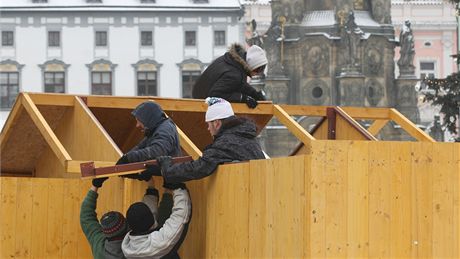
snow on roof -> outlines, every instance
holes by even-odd
[[[77,10],[93,9],[110,11],[111,10],[159,10],[181,10],[185,9],[190,10],[208,10],[217,9],[221,10],[230,9],[241,9],[241,5],[239,0],[210,0],[206,3],[196,3],[192,0],[155,0],[154,3],[142,3],[141,0],[102,0],[101,3],[87,3],[87,0],[48,0],[47,3],[33,3],[32,0],[0,0],[0,10],[4,11],[9,10],[19,11],[20,10],[28,11],[37,10]]]
[[[391,3],[391,4],[396,5],[410,4],[415,5],[439,5],[443,4],[444,1],[442,0],[392,0]]]
[[[316,11],[308,12],[303,19],[302,24],[306,26],[331,26],[336,24],[335,15],[334,10],[328,10],[324,11]],[[380,27],[380,25],[371,18],[369,12],[365,11],[355,11],[354,13],[355,17],[355,21],[358,26],[371,27]]]

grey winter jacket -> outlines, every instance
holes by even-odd
[[[242,95],[248,95],[257,100],[258,96],[257,90],[255,89],[247,83],[247,78],[252,73],[246,61],[246,52],[242,46],[238,44],[233,44],[225,54],[212,62],[197,80],[193,87],[192,94],[193,98],[202,99],[209,97],[219,97],[225,99],[230,102],[242,102]]]
[[[136,118],[144,124],[145,130],[144,134],[145,136],[143,140],[126,154],[129,162],[137,162],[155,159],[157,156],[167,155],[175,157],[180,156],[181,152],[176,126],[170,119],[165,116],[163,111],[159,105],[153,102],[144,102],[135,109],[132,113]]]
[[[162,168],[164,180],[170,183],[176,183],[199,179],[211,175],[217,169],[218,165],[228,162],[261,159],[265,158],[261,148],[256,139],[256,127],[254,123],[248,119],[233,117],[224,122],[218,133],[214,138],[213,143],[206,147],[202,155],[199,159],[189,162],[174,164],[167,168]]]
[[[180,239],[183,231],[190,219],[191,215],[191,201],[187,190],[179,188],[173,191],[173,197],[174,203],[171,215],[165,222],[162,228],[145,235],[139,235],[137,236],[131,235],[131,232],[126,235],[122,243],[122,249],[126,258],[160,258],[168,254],[173,249],[175,245]]]

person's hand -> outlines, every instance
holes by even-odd
[[[135,179],[139,180],[139,174],[137,173],[132,174],[121,175],[118,177],[124,178]]]
[[[245,102],[248,107],[252,109],[256,107],[258,104],[256,100],[252,97],[247,95],[242,95],[242,101]]]
[[[109,178],[107,177],[104,177],[100,178],[94,178],[92,181],[92,185],[97,188],[103,187],[102,186],[104,182],[105,181]]]
[[[116,163],[116,165],[126,164],[130,163],[129,162],[128,158],[125,153]]]
[[[178,188],[182,189],[186,189],[186,187],[184,183],[170,183],[164,182],[163,184],[163,188],[171,190],[180,189]]]
[[[172,158],[171,156],[160,156],[156,158],[156,159],[160,167],[161,171],[162,174],[170,167]]]
[[[266,100],[266,96],[264,91],[262,90],[258,91],[257,92],[255,98],[256,100],[260,101],[264,101]]]

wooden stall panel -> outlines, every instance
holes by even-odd
[[[63,185],[65,188],[65,195],[63,195],[63,200],[62,229],[63,233],[62,242],[62,258],[77,258],[78,254],[78,236],[83,234],[80,225],[74,223],[79,222],[80,217],[79,213],[75,213],[80,210],[82,199],[80,196],[80,190],[89,190],[89,184],[83,185],[81,181],[72,179],[66,179],[63,181]]]
[[[348,229],[347,238],[349,246],[348,247],[347,254],[348,258],[367,258],[369,254],[369,170],[369,142],[361,141],[355,141],[350,143],[348,151],[347,176],[347,219]]]
[[[433,144],[418,142],[412,144],[411,156],[412,162],[412,197],[414,197],[412,205],[412,240],[412,256],[420,258],[432,257],[433,227],[433,171],[432,162],[434,158],[433,155]]]
[[[47,258],[47,244],[48,224],[54,225],[55,224],[60,224],[60,222],[54,222],[50,223],[48,220],[48,214],[53,212],[48,212],[49,193],[49,189],[48,185],[49,183],[49,179],[43,178],[34,178],[33,181],[33,194],[32,200],[33,204],[32,211],[33,222],[31,232],[31,236],[34,237],[32,244],[31,252],[34,258]]]
[[[388,258],[390,256],[391,228],[391,178],[392,174],[389,166],[390,162],[390,154],[391,142],[371,142],[369,145],[369,256],[372,257]]]
[[[336,139],[339,140],[368,140],[368,139],[358,128],[353,126],[354,125],[340,116],[336,116]],[[364,129],[359,128],[363,131]]]
[[[33,195],[32,178],[20,178],[17,182],[17,189],[13,191],[17,192],[16,203],[16,223],[15,232],[16,238],[15,253],[15,257],[20,258],[31,258],[31,249],[33,237],[31,231],[33,222],[32,213],[32,199]]]
[[[16,257],[15,251],[16,237],[16,220],[17,222],[16,213],[17,209],[16,208],[17,192],[16,194],[17,186],[17,178],[5,178],[0,178],[1,189],[0,220],[1,218],[0,237],[0,254],[1,258],[12,258]]]
[[[391,176],[391,195],[390,199],[391,209],[391,213],[390,217],[391,221],[391,244],[390,257],[395,258],[407,258],[411,256],[411,251],[412,243],[411,234],[412,214],[411,205],[414,200],[412,196],[412,163],[410,155],[411,151],[411,142],[391,142],[390,147],[390,159],[388,167],[390,168]]]

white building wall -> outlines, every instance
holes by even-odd
[[[180,91],[179,87],[181,81],[177,64],[183,61],[184,32],[182,26],[175,27],[169,26],[164,27],[158,27],[155,31],[156,44],[155,51],[156,55],[155,60],[162,65],[159,69],[160,70],[159,77],[159,95],[166,97],[180,97]]]

